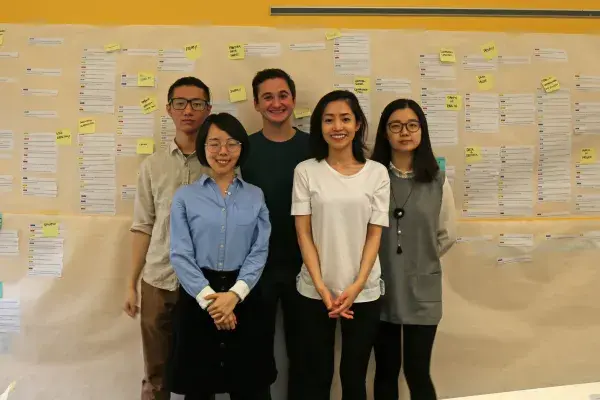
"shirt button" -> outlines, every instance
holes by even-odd
[[[224,367],[225,363],[223,362],[221,362],[220,365],[222,367]]]
[[[222,208],[222,209],[223,214],[226,210],[225,208]]]
[[[221,262],[219,262],[218,265],[221,266],[224,264]]]
[[[222,244],[221,243],[220,248],[223,248],[225,246]]]
[[[220,347],[223,348],[225,348],[225,343],[220,343]]]

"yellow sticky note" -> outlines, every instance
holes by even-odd
[[[0,30],[0,46],[2,46],[3,45],[4,37],[5,30],[1,29]]]
[[[370,91],[370,78],[366,77],[357,77],[355,78],[354,79],[354,89],[355,93],[360,94],[369,93]]]
[[[157,110],[158,109],[157,105],[157,101],[155,97],[153,96],[147,96],[140,101],[140,104],[143,110],[143,114],[148,114]]]
[[[465,150],[465,161],[467,164],[480,161],[482,160],[481,149],[478,147],[466,147]]]
[[[63,129],[56,132],[56,144],[61,145],[71,145],[72,135],[71,136],[71,131],[68,129]]]
[[[489,42],[481,46],[481,51],[485,58],[489,60],[491,60],[497,57],[498,55],[497,49],[495,43],[496,42]]]
[[[335,29],[334,30],[328,31],[325,35],[327,40],[333,40],[333,39],[341,37],[342,35],[340,31],[341,30]]]
[[[245,57],[245,48],[244,44],[238,43],[231,43],[228,45],[229,59],[233,60],[237,60],[244,59]]]
[[[152,139],[139,139],[137,140],[137,144],[136,153],[139,154],[153,154],[154,150],[154,140]]]
[[[439,55],[440,59],[441,62],[450,63],[454,63],[456,62],[456,58],[454,50],[445,48],[441,48]]]
[[[111,43],[113,44],[108,44],[104,45],[104,48],[105,52],[109,53],[119,51],[121,50],[121,48],[120,44],[116,43]]]
[[[541,80],[541,84],[546,93],[551,93],[560,90],[560,84],[557,78],[552,76],[551,76],[544,78]]]
[[[78,132],[81,134],[90,134],[95,133],[96,129],[96,123],[94,119],[88,118],[81,118],[83,119],[79,119],[79,127]]]
[[[11,382],[5,391],[1,394],[0,395],[0,400],[7,400],[9,395],[14,389],[15,385],[16,387],[16,382],[14,381],[12,382]],[[1,285],[0,288],[1,289]],[[1,294],[1,291],[0,292]]]
[[[51,221],[53,222],[44,222],[42,226],[42,233],[44,237],[57,237],[59,232],[59,227],[57,222]]]
[[[451,110],[460,110],[462,107],[462,96],[458,95],[447,95],[446,98],[446,109]]]
[[[596,153],[595,148],[582,148],[581,151],[581,157],[580,161],[582,164],[586,164],[595,163],[596,161]]]
[[[233,86],[229,88],[229,98],[231,103],[244,101],[247,99],[245,87],[243,86]]]
[[[145,72],[141,72],[139,73],[138,74],[138,87],[154,87],[155,85],[155,78],[153,74],[151,73]]]
[[[194,60],[198,59],[201,55],[201,51],[200,44],[198,43],[193,43],[195,44],[190,44],[185,46],[184,49],[186,58],[190,60]]]
[[[295,108],[294,111],[294,117],[297,119],[309,117],[311,116],[311,110],[308,108]]]
[[[482,90],[490,90],[493,88],[494,84],[494,79],[493,75],[477,75],[476,78],[478,85],[479,89]]]

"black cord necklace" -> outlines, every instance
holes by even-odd
[[[405,209],[404,208],[410,198],[413,191],[414,183],[411,179],[411,184],[409,193],[406,199],[400,208],[397,203],[392,184],[391,191],[394,207],[393,215],[396,220],[397,242],[397,254],[402,254],[403,251],[401,245],[401,230],[399,224],[400,220],[404,217],[405,213]]]

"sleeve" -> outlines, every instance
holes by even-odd
[[[185,203],[181,197],[176,194],[173,200],[171,208],[170,225],[170,261],[181,284],[186,292],[195,298],[204,310],[210,302],[203,297],[216,292],[209,285],[208,281],[204,276],[195,259],[195,251],[187,218],[186,207]]]
[[[308,174],[305,167],[301,165],[296,167],[294,173],[292,199],[291,215],[311,215],[311,203],[309,183],[308,178]]]
[[[379,225],[385,227],[389,227],[389,213],[390,191],[390,179],[387,170],[383,167],[385,174],[380,179],[371,201],[371,207],[372,211],[369,223],[375,225]]]
[[[155,220],[155,214],[154,201],[152,193],[152,184],[151,179],[150,166],[148,162],[144,162],[141,166],[137,184],[136,193],[134,203],[133,222],[130,231],[146,233],[148,235],[152,235],[152,232]]]
[[[270,234],[271,234],[271,224],[269,218],[269,214],[262,191],[260,193],[260,200],[261,204],[250,250],[243,263],[240,270],[237,282],[232,286],[230,290],[237,294],[241,301],[248,295],[250,291],[257,283],[261,275],[267,260]]]
[[[438,249],[439,257],[441,257],[452,247],[456,240],[456,225],[455,206],[452,189],[446,176],[443,186],[442,203],[439,218],[439,226],[437,234]]]

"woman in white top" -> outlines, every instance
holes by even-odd
[[[329,400],[334,368],[334,349],[336,322],[341,318],[342,334],[342,354],[340,373],[344,400],[366,400],[365,380],[370,353],[377,333],[380,312],[379,299],[383,289],[378,253],[383,225],[388,227],[389,189],[390,178],[384,165],[366,159],[364,142],[367,125],[364,114],[355,95],[348,91],[332,91],[319,101],[311,117],[310,142],[313,158],[299,164],[295,169],[292,205],[292,213],[295,217],[297,235],[304,263],[297,279],[297,288],[300,294],[299,315],[306,347],[300,365],[304,391],[300,398],[314,400]]]

